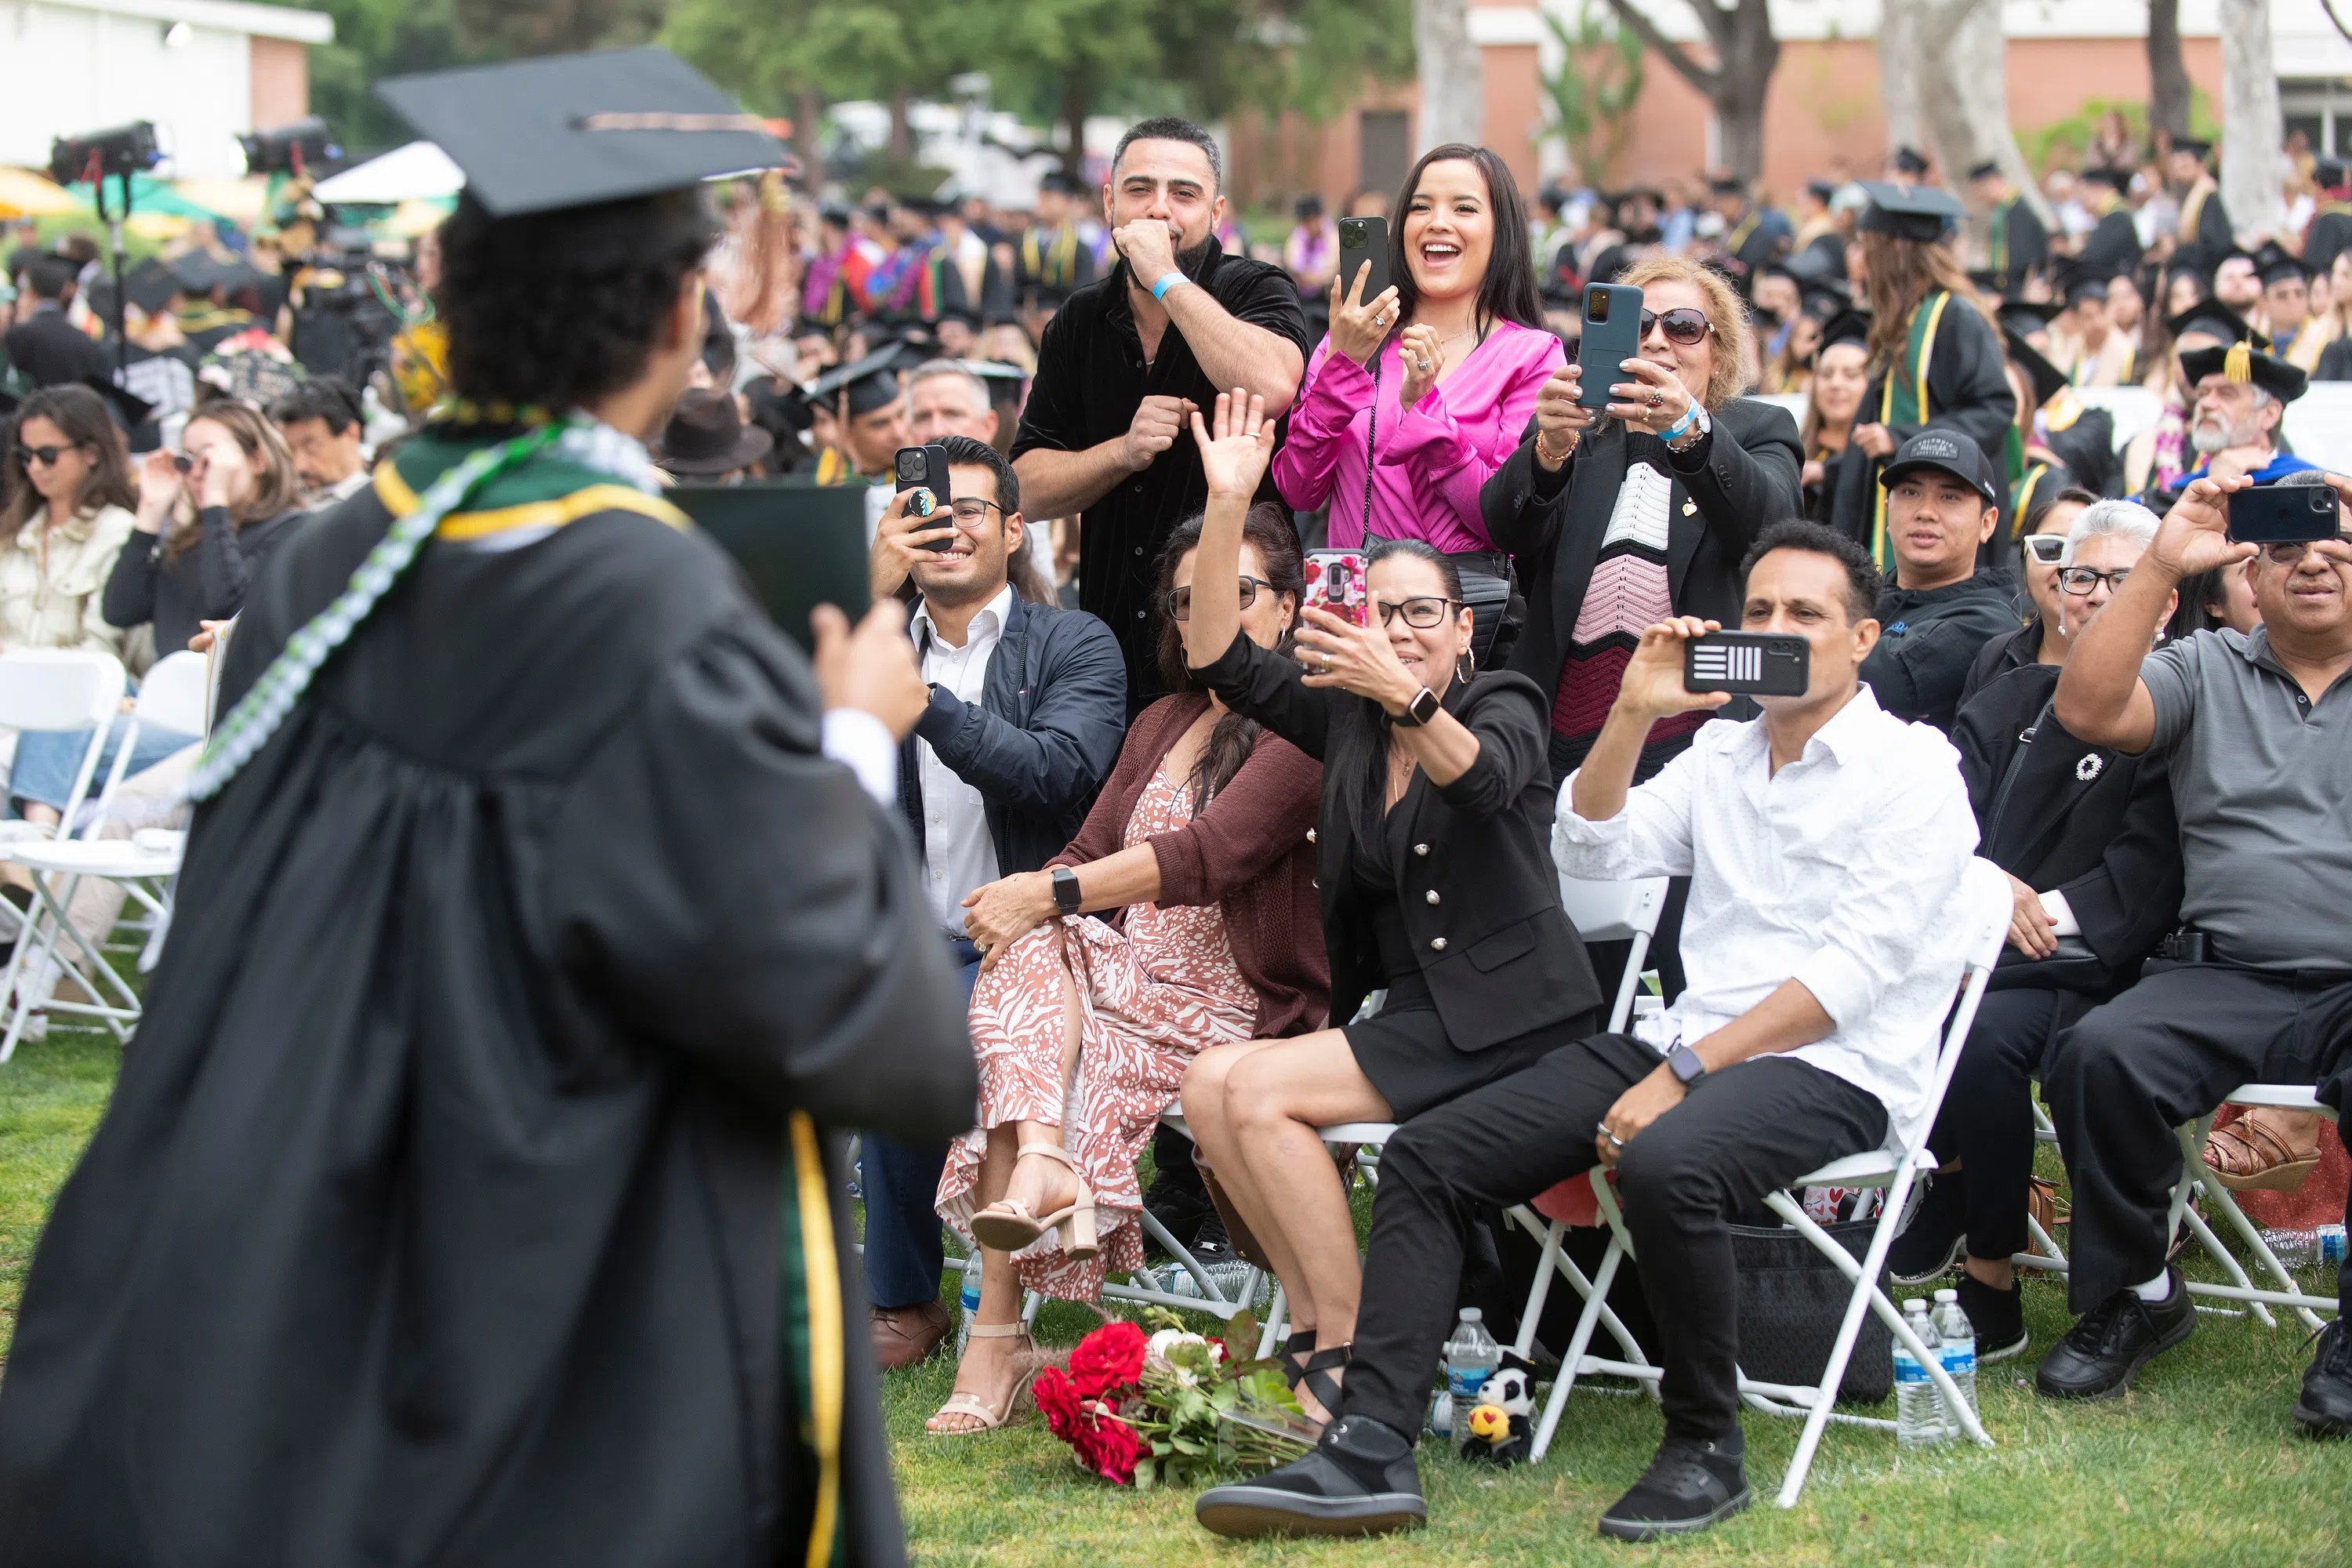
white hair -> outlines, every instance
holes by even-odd
[[[2105,499],[2087,506],[2076,518],[2067,532],[2061,565],[2072,564],[2080,545],[2093,537],[2110,535],[2126,538],[2145,552],[2154,538],[2161,521],[2150,509],[2128,500]]]
[[[918,384],[929,379],[950,376],[961,379],[971,391],[975,399],[974,413],[984,412],[992,406],[992,399],[986,381],[960,361],[942,358],[924,362],[908,374],[906,385],[909,396]]]

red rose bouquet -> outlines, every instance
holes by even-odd
[[[1086,1337],[1072,1353],[1068,1370],[1046,1367],[1034,1383],[1034,1398],[1053,1434],[1070,1445],[1081,1466],[1118,1484],[1150,1487],[1156,1484],[1197,1485],[1227,1467],[1253,1473],[1303,1455],[1315,1442],[1315,1428],[1304,1419],[1277,1363],[1234,1360],[1223,1342],[1189,1332],[1172,1312],[1152,1308],[1145,1316],[1157,1331],[1148,1335],[1135,1323],[1114,1320]],[[1234,1321],[1234,1333],[1244,1341],[1255,1338],[1255,1327],[1244,1313]]]

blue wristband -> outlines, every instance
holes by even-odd
[[[1151,286],[1150,291],[1155,300],[1163,300],[1167,292],[1176,285],[1192,281],[1180,271],[1171,270]]]
[[[1669,443],[1679,438],[1689,432],[1696,422],[1698,405],[1695,401],[1687,405],[1684,415],[1662,435],[1661,439]]]

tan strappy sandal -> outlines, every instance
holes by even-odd
[[[1034,1215],[1023,1203],[1003,1199],[973,1215],[970,1223],[972,1236],[981,1246],[1012,1254],[1033,1244],[1049,1229],[1058,1231],[1061,1249],[1075,1260],[1092,1258],[1097,1251],[1094,1196],[1070,1154],[1057,1143],[1034,1142],[1021,1145],[1017,1156],[1043,1155],[1065,1164],[1077,1179],[1077,1196],[1073,1203],[1045,1216]]]
[[[2318,1165],[2321,1156],[2316,1135],[2325,1123],[2317,1115],[2253,1108],[2227,1126],[2211,1130],[2203,1154],[2203,1163],[2222,1185],[2235,1191],[2294,1191]],[[2299,1135],[2308,1146],[2296,1148],[2294,1141]]]
[[[953,1392],[925,1426],[929,1435],[955,1436],[1000,1429],[1009,1422],[1019,1401],[1037,1374],[1034,1342],[1027,1346],[1033,1363],[1019,1377],[1001,1407],[991,1407],[971,1392]],[[1002,1325],[972,1324],[969,1333],[974,1338],[1029,1338],[1026,1327],[1018,1321]],[[977,1426],[944,1428],[929,1424],[945,1415],[961,1415],[972,1418]]]

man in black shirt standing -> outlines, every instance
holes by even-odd
[[[1175,523],[1203,509],[1207,485],[1186,423],[1192,407],[1211,408],[1217,392],[1240,386],[1264,397],[1269,413],[1287,409],[1302,379],[1308,334],[1297,290],[1282,268],[1222,253],[1214,230],[1223,211],[1219,150],[1208,132],[1183,120],[1161,117],[1139,123],[1120,139],[1104,204],[1120,259],[1108,276],[1076,290],[1045,331],[1036,374],[1012,455],[1030,515],[1058,518],[1084,512],[1079,557],[1080,606],[1110,625],[1126,655],[1130,714],[1161,695],[1149,603],[1158,554]],[[1269,478],[1260,499],[1277,500]]]

